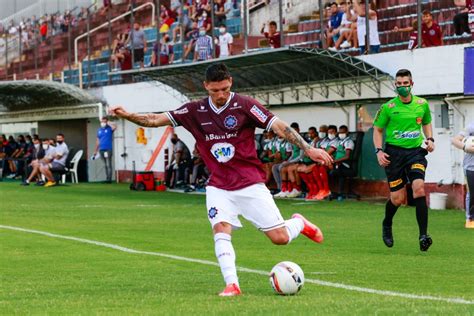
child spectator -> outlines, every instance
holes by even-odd
[[[173,45],[170,44],[170,39],[169,35],[165,34],[161,39],[160,45],[157,43],[154,44],[152,55],[151,60],[152,58],[151,65],[154,66],[158,66],[158,55],[160,59],[160,65],[168,65],[173,63],[174,59]],[[158,52],[158,51],[160,47],[160,52]]]
[[[221,25],[219,29],[219,34],[220,32],[218,43],[219,43],[220,53],[219,57],[227,57],[231,55],[232,55],[232,51],[233,37],[230,33],[228,33],[225,25]]]
[[[270,47],[273,48],[280,48],[281,46],[280,36],[280,32],[277,31],[277,24],[275,21],[271,21],[269,24],[268,32],[265,32],[265,22],[263,25],[261,29],[261,34],[267,39],[268,39]]]
[[[361,55],[366,53],[365,41],[366,35],[366,14],[365,1],[358,2],[359,0],[353,2],[355,13],[356,11],[357,16],[357,31],[359,47]],[[377,13],[373,2],[371,2],[369,10],[369,38],[370,48],[366,49],[372,53],[378,53],[380,49],[380,41],[378,31],[378,22]]]
[[[423,22],[422,27],[422,47],[428,47],[439,46],[443,45],[442,32],[440,27],[437,23],[433,21],[433,17],[430,11],[426,10],[423,13],[422,18]]]
[[[207,60],[212,59],[212,39],[210,36],[206,35],[206,30],[203,26],[199,30],[199,36],[196,41],[195,48],[194,61],[203,61]]]

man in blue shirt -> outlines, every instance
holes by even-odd
[[[337,40],[339,36],[338,32],[338,28],[340,27],[344,13],[340,11],[337,3],[333,1],[330,5],[330,12],[331,14],[329,18],[329,24],[327,30],[326,28],[326,33],[327,47],[332,47]]]
[[[105,164],[106,178],[107,176],[106,183],[111,183],[112,179],[112,157],[113,137],[113,133],[117,127],[115,125],[109,124],[108,119],[104,116],[101,120],[101,127],[98,129],[97,134],[96,144],[94,154],[94,158],[99,151],[101,157]]]

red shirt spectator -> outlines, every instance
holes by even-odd
[[[40,34],[42,37],[46,37],[47,35],[48,30],[48,26],[46,22],[44,22],[40,27]]]
[[[128,49],[124,49],[122,52],[123,56],[124,56],[120,63],[121,69],[122,70],[128,70],[132,69],[132,57],[131,53]]]
[[[431,12],[427,10],[424,10],[422,18],[423,22],[422,27],[422,47],[426,47],[441,46],[442,44],[442,32],[440,27],[437,23],[433,21],[433,18]]]
[[[277,27],[276,22],[272,21],[269,24],[269,32],[264,32],[265,24],[263,26],[261,30],[261,34],[265,36],[269,41],[269,45],[273,48],[279,48],[281,47],[280,34],[281,33],[277,32]]]

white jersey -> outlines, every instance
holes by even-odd
[[[229,33],[228,32],[224,34],[219,36],[220,58],[221,57],[228,57],[230,54],[229,49],[229,45],[233,44],[233,36]]]
[[[374,19],[369,19],[369,26],[370,30],[369,39],[370,43],[368,43],[372,46],[380,45],[380,42],[378,30],[378,19],[376,18]],[[357,32],[359,44],[361,46],[365,46],[366,26],[366,18],[364,17],[358,16],[357,19]]]

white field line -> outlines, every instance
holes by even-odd
[[[30,233],[61,239],[74,241],[82,243],[105,247],[132,254],[139,254],[155,256],[182,261],[203,264],[203,265],[218,266],[216,262],[206,260],[196,259],[173,255],[163,253],[137,250],[113,244],[103,242],[68,236],[55,234],[47,232],[11,226],[0,225],[0,228],[10,230]],[[353,291],[373,294],[411,299],[438,301],[456,304],[461,304],[474,305],[474,301],[461,298],[454,298],[424,295],[418,295],[400,292],[380,290],[332,282],[315,279],[305,279],[305,282],[319,285]],[[237,267],[238,271],[251,273],[268,276],[269,272],[261,270],[251,269],[243,267]]]

